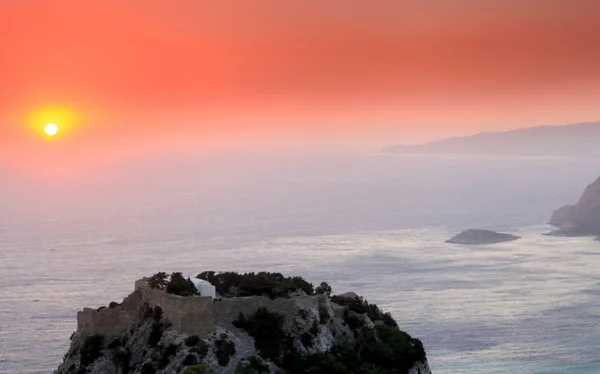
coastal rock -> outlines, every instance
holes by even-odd
[[[302,365],[311,372],[328,372],[329,366],[319,366],[348,354],[349,342],[364,342],[374,338],[368,350],[382,349],[376,352],[387,367],[381,368],[365,361],[365,365],[384,373],[399,370],[413,374],[431,374],[422,343],[400,330],[391,316],[361,298],[340,297],[317,294],[302,295],[272,298],[261,295],[216,299],[211,297],[168,295],[164,289],[152,288],[146,278],[135,283],[135,291],[120,303],[111,303],[110,308],[86,309],[78,314],[78,328],[71,338],[71,344],[63,362],[53,374],[125,374],[165,374],[238,373],[257,374],[286,372],[286,367]],[[343,354],[330,356],[326,359],[317,358],[335,349],[343,350]],[[356,344],[356,359],[363,360],[360,355],[365,348]],[[272,325],[275,314],[281,317],[279,328]],[[278,360],[273,358],[273,349],[281,349]],[[260,309],[263,317],[257,321]],[[351,364],[338,361],[337,365]]]
[[[574,205],[570,205],[564,206],[555,211],[550,219],[549,224],[559,229],[550,233],[555,236],[593,236],[600,235],[600,177],[586,188],[578,202]]]
[[[493,231],[485,230],[470,229],[465,231],[464,231],[457,235],[446,241],[446,243],[459,244],[470,245],[485,244],[489,244],[505,242],[512,241],[520,239],[521,237],[510,234],[498,233]]]

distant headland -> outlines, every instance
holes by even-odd
[[[489,132],[463,137],[449,138],[418,145],[397,145],[386,148],[383,152],[403,154],[471,155],[491,155],[551,158],[555,157],[564,158],[580,157],[585,158],[600,158],[600,146],[597,145],[600,138],[600,122],[589,122],[562,126],[542,126],[503,132]]]
[[[550,219],[549,224],[559,229],[546,234],[556,236],[597,236],[600,241],[600,177],[587,186],[579,200],[576,204],[564,206],[556,210],[552,215]]]

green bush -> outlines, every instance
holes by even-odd
[[[140,373],[143,374],[155,374],[156,372],[156,370],[153,363],[151,362],[147,362],[142,365]]]
[[[265,363],[259,358],[255,356],[250,356],[246,362],[239,362],[235,370],[235,374],[269,374],[270,372],[269,366]]]
[[[326,324],[331,318],[328,309],[323,306],[320,306],[318,310],[319,312],[319,323],[322,324]]]
[[[290,293],[301,290],[310,295],[314,294],[314,286],[301,277],[285,277],[280,273],[275,273],[265,272],[240,274],[235,272],[227,272],[217,273],[214,271],[206,271],[198,274],[197,278],[206,280],[215,286],[217,292],[224,297],[249,296],[267,296],[271,298],[285,297],[289,297]]]
[[[184,374],[210,374],[214,373],[214,371],[213,367],[207,364],[204,364],[200,363],[202,364],[197,364],[188,368],[185,369]]]
[[[373,322],[377,321],[381,321],[386,325],[392,327],[398,327],[397,322],[393,318],[390,313],[385,313],[380,310],[377,305],[373,304],[369,304],[366,300],[362,300],[358,298],[344,298],[346,297],[332,296],[331,301],[339,305],[345,306],[356,313],[361,314],[366,314]]]
[[[332,290],[331,286],[326,282],[322,282],[315,290],[316,294],[324,294],[328,296],[331,296]]]
[[[229,362],[231,357],[235,354],[236,350],[235,348],[235,344],[229,340],[227,334],[221,334],[220,338],[215,341],[215,345],[213,350],[220,366],[227,366]]]
[[[129,366],[129,362],[131,358],[131,352],[127,349],[121,347],[116,349],[115,350],[113,354],[113,360],[116,365],[121,368],[121,373],[123,374],[127,374],[130,370]]]
[[[155,322],[152,324],[152,328],[148,339],[148,343],[150,347],[156,347],[162,338],[163,332],[162,326],[159,322]]]
[[[276,312],[271,312],[263,307],[259,307],[255,313],[247,318],[241,313],[237,320],[233,322],[236,327],[244,329],[254,338],[256,348],[262,357],[275,361],[279,361],[283,352],[283,348],[286,338],[286,334],[283,329],[285,318],[283,314]]]
[[[204,341],[200,340],[200,342],[195,346],[190,349],[189,352],[199,354],[197,355],[201,358],[199,359],[204,359],[206,356],[208,352],[208,346]]]
[[[199,360],[198,359],[196,355],[192,354],[187,354],[184,359],[183,361],[183,365],[186,366],[191,366],[197,364]]]
[[[191,335],[186,338],[184,344],[188,347],[192,347],[196,345],[200,340],[199,336],[197,335]]]
[[[169,281],[166,287],[166,292],[172,294],[183,296],[189,296],[198,295],[198,291],[192,281],[188,278],[183,277],[182,273],[178,272],[172,273]]]
[[[176,355],[178,347],[174,344],[171,344],[165,348],[162,352],[162,356],[161,357],[158,365],[159,369],[163,369],[164,368],[168,365],[170,361],[172,356]]]
[[[167,287],[168,283],[168,275],[164,272],[160,272],[155,274],[148,278],[148,283],[151,288],[164,290]]]
[[[365,323],[364,319],[360,317],[357,316],[356,313],[352,313],[350,309],[345,309],[344,312],[344,321],[352,331],[356,333],[357,332],[364,327]]]
[[[81,348],[80,355],[80,366],[86,367],[91,364],[103,354],[104,346],[104,342],[105,338],[101,335],[95,334],[86,337]]]
[[[288,345],[288,349],[285,354],[281,365],[288,373],[295,374],[307,373],[362,374],[407,374],[409,369],[413,367],[416,362],[425,360],[425,353],[420,342],[416,339],[412,339],[408,334],[390,326],[382,325],[373,329],[365,328],[358,332],[354,340],[350,340],[345,343],[336,345],[328,352],[305,356],[298,353],[293,347]]]

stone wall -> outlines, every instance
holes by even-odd
[[[136,292],[142,293],[142,302],[146,302],[152,307],[160,306],[163,311],[163,317],[167,319],[180,331],[190,335],[207,335],[215,332],[215,320],[213,312],[213,299],[210,297],[195,296],[191,297],[184,297],[176,295],[168,294],[164,290],[151,289],[144,280],[136,282]]]
[[[87,334],[98,334],[112,336],[123,334],[133,324],[138,321],[138,311],[140,303],[146,302],[150,307],[160,306],[163,311],[163,318],[168,319],[176,329],[189,335],[205,336],[216,332],[216,324],[230,326],[232,321],[237,319],[240,313],[251,316],[260,306],[284,314],[285,318],[285,329],[291,329],[299,309],[309,310],[321,307],[330,308],[329,300],[325,295],[301,296],[288,299],[272,299],[262,296],[223,299],[215,301],[210,297],[185,297],[169,294],[162,290],[151,289],[145,280],[140,280],[135,282],[135,292],[124,299],[123,303],[113,308],[104,308],[97,310],[86,308],[78,314],[78,331]]]
[[[77,317],[78,331],[86,335],[97,334],[108,336],[114,336],[122,334],[128,329],[130,325],[136,322],[138,318],[138,307],[142,299],[142,294],[136,291],[124,299],[121,304],[113,308],[104,308],[98,309],[84,308],[84,310],[77,313]]]
[[[317,308],[321,306],[329,309],[329,299],[324,295],[317,295],[315,296],[304,296],[287,299],[282,298],[276,299],[272,299],[262,296],[258,296],[229,298],[216,301],[212,304],[216,323],[229,326],[233,320],[237,320],[240,312],[247,316],[251,315],[260,307],[264,307],[271,311],[276,311],[285,315],[285,323],[284,328],[291,329],[294,322],[295,317],[300,309],[308,310]]]

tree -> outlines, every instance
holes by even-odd
[[[171,278],[166,287],[166,292],[169,293],[182,296],[190,296],[197,295],[198,291],[192,281],[188,277],[187,279],[183,277],[182,273],[178,272],[171,273]]]
[[[319,294],[324,294],[328,296],[331,296],[332,290],[331,286],[326,282],[322,282],[315,290],[316,293]]]
[[[167,274],[164,272],[158,272],[150,277],[148,280],[148,283],[151,288],[164,290],[168,284],[169,283],[167,278],[168,278]]]

